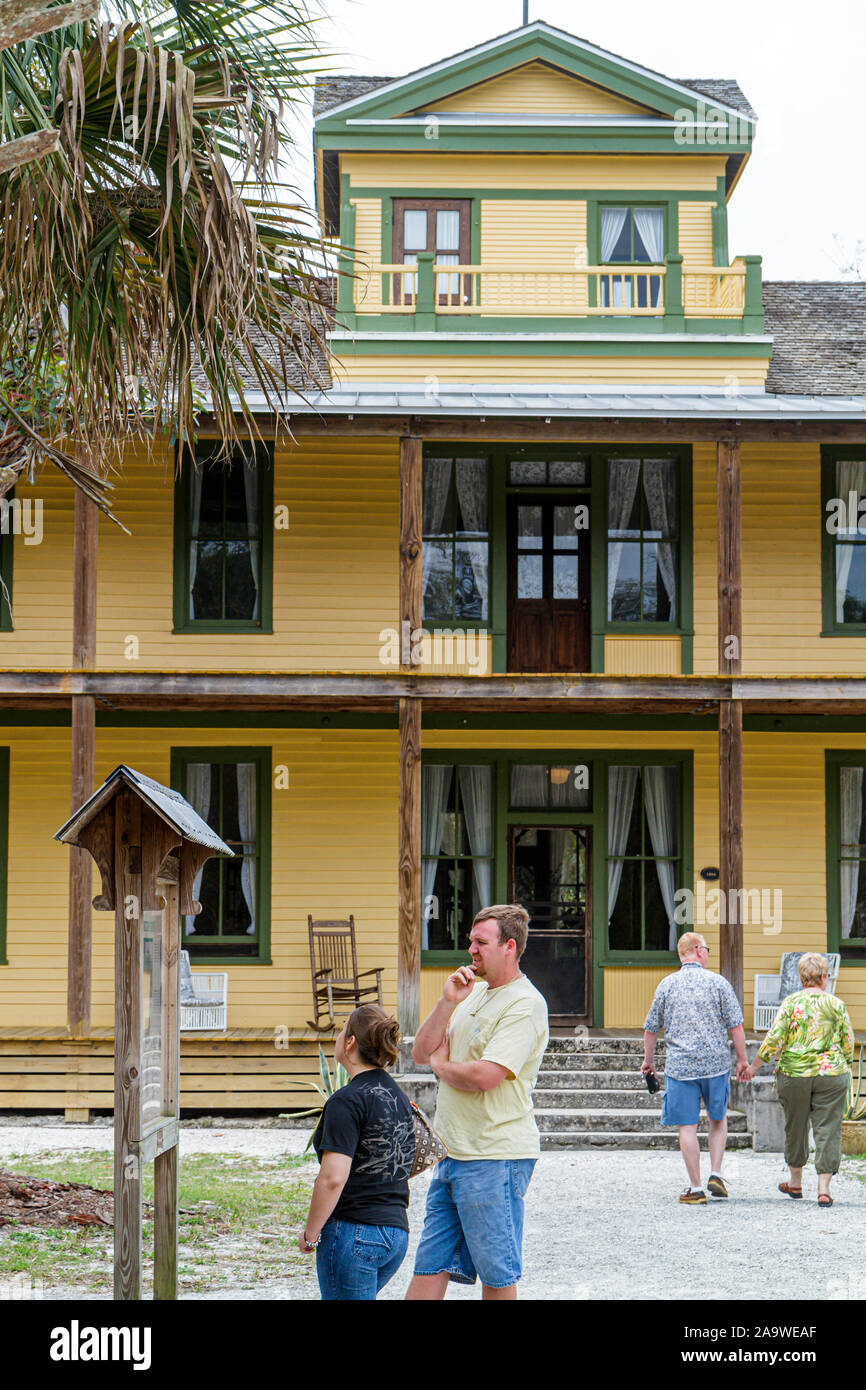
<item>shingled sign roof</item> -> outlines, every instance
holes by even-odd
[[[765,332],[774,338],[773,354],[766,383],[766,391],[777,394],[846,395],[866,395],[866,282],[808,282],[770,282],[763,285]]]

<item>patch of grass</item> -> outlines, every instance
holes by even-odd
[[[241,1290],[268,1278],[290,1279],[309,1272],[311,1264],[297,1249],[297,1231],[306,1214],[312,1182],[307,1156],[285,1155],[271,1161],[235,1155],[197,1154],[181,1159],[179,1175],[179,1241],[179,1292],[200,1293],[230,1284]],[[106,1229],[12,1228],[0,1230],[0,1279],[25,1272],[46,1285],[76,1284],[97,1292],[112,1292],[113,1232]],[[58,1156],[50,1153],[12,1157],[2,1165],[17,1174],[113,1189],[113,1157],[107,1150]],[[153,1254],[153,1222],[145,1217],[143,1224],[143,1261],[148,1286]],[[143,1197],[147,1203],[153,1196],[153,1164],[146,1164],[143,1173]]]

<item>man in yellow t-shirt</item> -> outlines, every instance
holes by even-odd
[[[515,1299],[521,1271],[524,1198],[541,1146],[532,1108],[532,1091],[548,1038],[547,1002],[520,971],[519,962],[526,945],[530,917],[519,904],[482,908],[473,922],[469,943],[470,964],[450,974],[435,1010],[419,1029],[413,1049],[415,1062],[430,1065],[440,1082],[434,1124],[450,1152],[435,1170],[428,1194],[424,1227],[415,1260],[415,1273],[406,1298],[416,1300],[442,1299],[450,1279],[471,1285],[480,1277],[483,1299]]]

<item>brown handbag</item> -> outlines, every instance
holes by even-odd
[[[410,1101],[413,1114],[415,1145],[415,1155],[409,1175],[411,1179],[448,1156],[447,1148],[427,1117],[415,1102]]]

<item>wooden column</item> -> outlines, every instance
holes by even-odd
[[[399,699],[399,779],[398,952],[398,1020],[404,1036],[414,1036],[419,1024],[420,998],[421,902],[421,700],[415,697]],[[418,438],[406,435],[400,439],[400,622],[401,668],[413,670],[412,654],[422,622],[422,521],[423,499],[422,472],[422,441]]]
[[[398,975],[398,1020],[404,1036],[414,1036],[419,1025],[420,993],[421,907],[421,700],[413,697],[399,699],[399,755],[400,777],[399,804]]]
[[[72,1037],[85,1037],[90,1031],[92,907],[92,861],[88,852],[74,847],[71,851],[69,875],[68,989],[68,1027]],[[77,670],[93,669],[95,665],[98,509],[77,487],[74,494],[73,632],[72,667]],[[71,811],[77,811],[94,789],[95,730],[95,699],[91,696],[74,696],[71,702],[71,772],[70,799]],[[87,1112],[67,1110],[66,1119],[87,1119]]]
[[[180,937],[179,888],[177,883],[160,882],[157,889],[165,895],[162,962],[162,995],[164,1003],[162,1114],[180,1119],[179,1070],[180,1048],[179,1025],[179,971]],[[153,1288],[155,1300],[174,1300],[177,1294],[178,1147],[177,1142],[154,1158],[154,1263]]]
[[[411,647],[422,621],[422,521],[423,499],[422,472],[422,441],[417,437],[405,436],[400,439],[400,621],[401,665],[405,668],[411,667]]]
[[[141,1228],[142,1206],[141,1159],[138,1151],[142,1057],[141,1052],[141,920],[143,891],[141,803],[135,794],[124,789],[115,800],[115,967],[114,1186],[114,1300],[141,1299]]]
[[[742,921],[743,857],[743,721],[741,700],[721,700],[719,704],[719,788],[720,890],[725,913],[720,930],[720,972],[729,980],[741,1000],[743,996],[743,925]],[[738,675],[742,667],[741,557],[741,467],[739,441],[720,441],[718,445],[717,475],[718,493],[718,646],[720,675]]]

